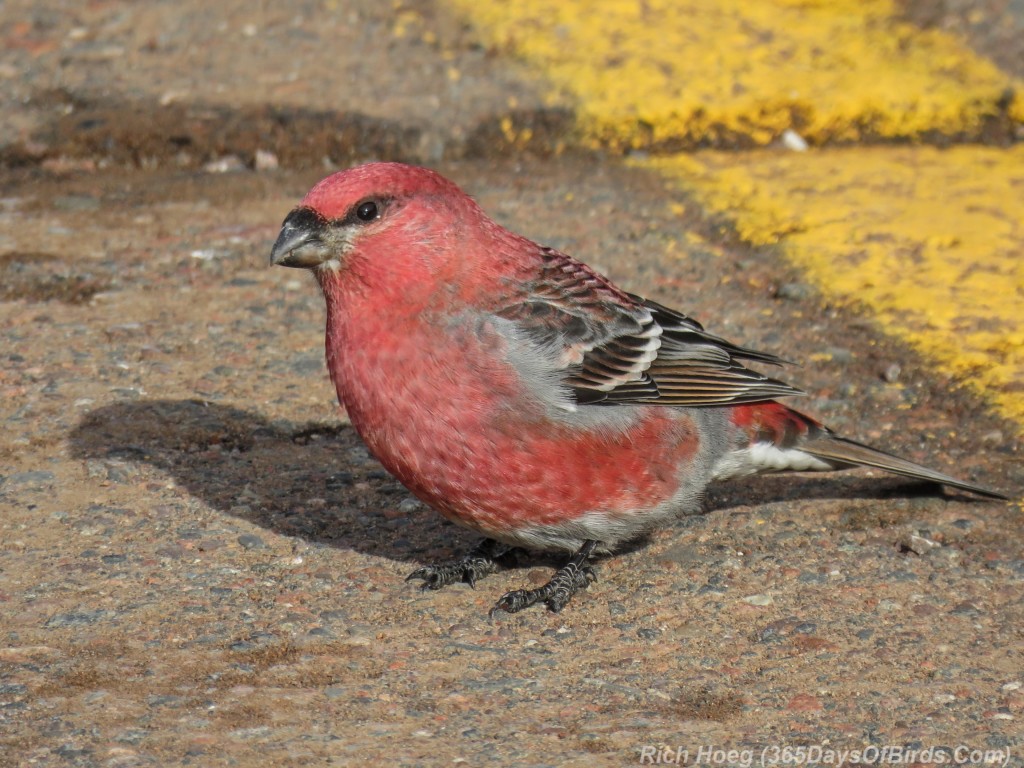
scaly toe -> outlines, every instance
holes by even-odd
[[[540,598],[536,590],[514,590],[504,594],[496,603],[489,613],[489,617],[493,617],[497,611],[504,611],[508,613],[516,613],[536,603]]]
[[[427,566],[418,569],[409,574],[404,580],[407,582],[417,579],[422,579],[424,583],[420,586],[423,589],[437,590],[446,585],[442,575],[436,567],[432,566]]]

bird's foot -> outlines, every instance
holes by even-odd
[[[509,552],[511,548],[492,539],[484,539],[468,554],[454,561],[419,568],[406,577],[406,581],[417,579],[423,580],[422,589],[438,590],[452,583],[465,582],[474,587],[478,579],[495,572],[501,567],[496,560]]]
[[[489,613],[491,617],[499,610],[514,613],[540,602],[544,602],[553,613],[560,612],[576,592],[585,588],[597,579],[595,570],[587,561],[597,545],[597,541],[587,540],[565,566],[558,570],[549,582],[536,589],[510,591],[501,597]]]

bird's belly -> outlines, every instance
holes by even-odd
[[[580,406],[578,413],[559,410],[533,392],[514,365],[505,364],[477,333],[458,344],[442,343],[411,330],[402,335],[390,334],[399,346],[365,343],[344,345],[349,354],[328,355],[339,396],[366,445],[382,464],[417,496],[451,520],[501,540],[543,548],[574,548],[588,537],[610,544],[635,536],[671,514],[696,511],[711,468],[693,411],[653,406]]]
[[[505,541],[543,548],[574,548],[589,537],[610,544],[637,535],[696,499],[706,480],[689,478],[698,445],[697,429],[685,414],[673,409],[640,408],[627,426],[583,427],[494,405],[470,413],[443,408],[397,408],[386,424],[365,425],[352,418],[372,453],[414,494],[453,521]]]

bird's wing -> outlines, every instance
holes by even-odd
[[[515,324],[523,335],[553,358],[564,372],[564,381],[580,404],[608,404],[639,403],[684,406],[716,406],[759,402],[801,393],[798,389],[740,365],[738,359],[781,365],[784,361],[773,355],[743,348],[706,332],[698,322],[660,304],[623,292],[582,263],[553,249],[543,249],[543,267],[513,302],[496,313]]]

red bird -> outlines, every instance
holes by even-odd
[[[588,560],[683,515],[697,513],[709,482],[762,472],[824,470],[869,466],[999,499],[998,494],[833,434],[823,425],[773,400],[800,391],[746,367],[744,362],[782,364],[777,356],[747,349],[706,332],[698,322],[661,304],[624,292],[583,263],[500,227],[453,183],[431,170],[395,163],[372,163],[332,175],[317,184],[286,218],[271,253],[272,264],[312,269],[327,301],[326,356],[331,378],[353,425],[373,455],[416,496],[451,520],[487,537],[472,553],[454,562],[420,568],[410,575],[432,590],[461,580],[471,583],[497,569],[496,559],[513,546],[574,553],[546,586],[504,594],[494,608],[514,612],[541,601],[556,612],[595,577]]]

